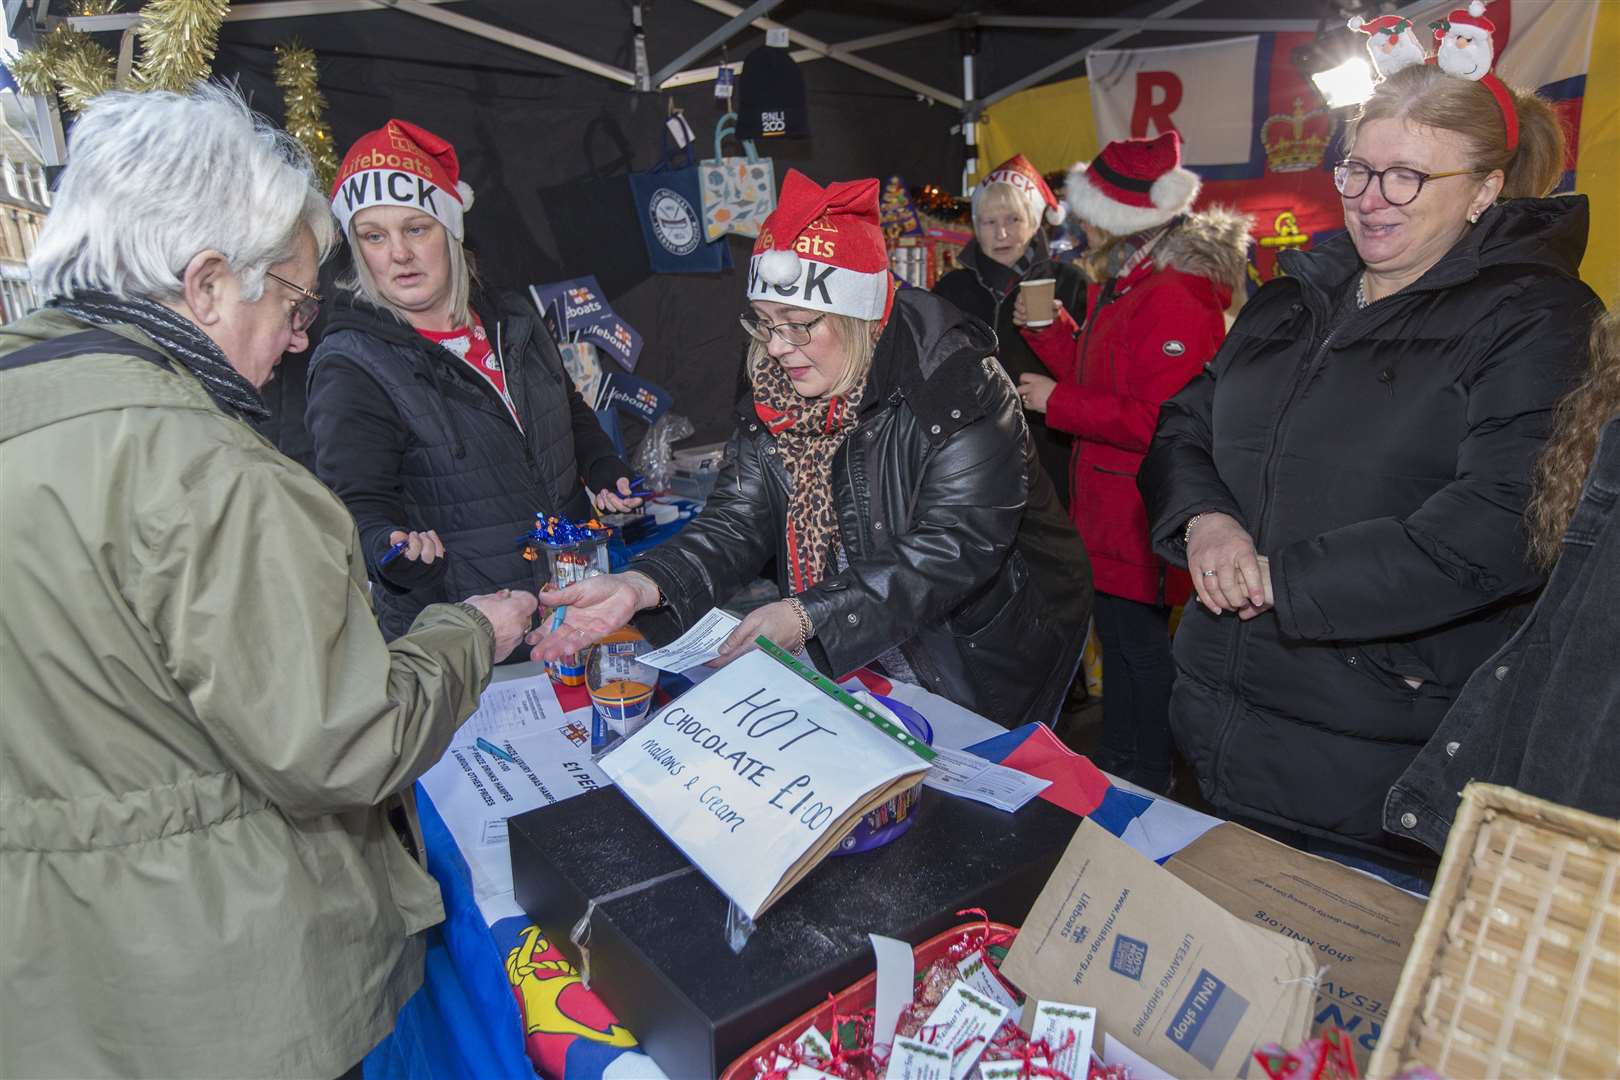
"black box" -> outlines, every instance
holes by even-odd
[[[913,827],[899,839],[873,852],[828,858],[760,918],[740,956],[725,945],[726,899],[616,787],[569,799],[510,819],[509,838],[517,903],[576,964],[581,958],[569,935],[594,897],[588,944],[590,984],[673,1080],[715,1076],[754,1043],[872,970],[869,932],[917,943],[964,920],[956,911],[981,906],[997,921],[1020,924],[1079,825],[1077,816],[1037,798],[1015,814],[927,790],[919,802]]]

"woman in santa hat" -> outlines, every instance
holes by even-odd
[[[971,200],[974,237],[959,255],[960,268],[942,276],[932,291],[994,328],[998,341],[996,356],[1015,384],[1024,373],[1045,373],[1045,369],[1021,336],[1013,320],[1013,306],[1023,280],[1053,279],[1056,298],[1067,308],[1076,309],[1086,281],[1078,268],[1052,259],[1043,225],[1062,223],[1062,209],[1043,177],[1023,155],[1017,155],[991,171],[975,189]],[[1026,411],[1026,418],[1042,461],[1064,507],[1069,508],[1069,462],[1072,440],[1069,435],[1049,427],[1042,413]]]
[[[546,594],[548,606],[568,605],[563,625],[534,635],[536,660],[572,652],[620,627],[638,612],[665,609],[686,628],[774,562],[783,599],[750,613],[725,643],[721,665],[750,649],[761,633],[791,651],[805,649],[823,671],[838,677],[870,662],[1007,726],[1054,719],[1077,667],[1090,610],[1090,580],[1084,550],[1036,456],[1013,386],[993,361],[995,337],[984,324],[930,293],[895,289],[879,222],[876,179],[820,185],[791,170],[751,260],[743,325],[753,339],[747,360],[753,395],[739,411],[735,455],[702,513],[677,536],[638,558],[629,570]]]
[[[1412,801],[1386,817],[1386,798],[1480,664],[1510,637],[1545,575],[1527,555],[1526,511],[1535,457],[1547,436],[1554,405],[1577,379],[1588,328],[1602,306],[1578,275],[1589,222],[1585,196],[1548,197],[1565,173],[1564,138],[1551,106],[1488,75],[1482,14],[1458,9],[1441,35],[1442,62],[1403,68],[1381,83],[1349,126],[1333,177],[1343,204],[1346,232],[1279,257],[1282,273],[1251,298],[1207,370],[1167,404],[1139,478],[1157,551],[1191,570],[1201,603],[1189,606],[1174,643],[1179,676],[1171,706],[1174,733],[1214,805],[1312,850],[1374,865],[1406,882],[1432,868],[1433,855],[1415,842],[1442,843],[1455,798]],[[1460,738],[1439,748],[1448,759],[1479,761]],[[1513,672],[1501,664],[1487,679],[1500,687]],[[1447,772],[1445,791],[1454,793],[1467,775]],[[1444,58],[1447,51],[1473,54],[1460,64]]]
[[[429,604],[501,588],[534,589],[534,569],[514,541],[540,513],[586,519],[594,510],[619,511],[640,503],[628,496],[630,472],[567,375],[554,342],[531,303],[480,288],[463,245],[463,219],[473,200],[451,143],[415,125],[396,119],[357,140],[345,157],[333,187],[332,206],[348,240],[353,268],[310,365],[307,423],[315,445],[317,475],[346,503],[358,526],[380,623],[390,639],[405,633]]]
[[[1103,728],[1098,765],[1151,790],[1165,792],[1171,785],[1170,691],[1173,678],[1168,614],[1191,593],[1187,575],[1153,554],[1135,477],[1155,429],[1160,405],[1188,382],[1215,353],[1225,332],[1225,312],[1246,276],[1249,219],[1218,208],[1192,212],[1200,181],[1180,164],[1179,135],[1170,131],[1154,139],[1108,143],[1092,162],[1070,171],[1066,200],[1092,242],[1085,261],[1095,283],[1086,293],[1083,329],[1062,304],[1053,312],[1029,312],[1021,295],[1012,312],[1025,340],[1047,371],[1022,373],[1019,390],[1027,408],[1044,415],[1049,428],[1074,435],[1069,506],[1092,561],[1097,598],[1095,613],[1104,669]]]

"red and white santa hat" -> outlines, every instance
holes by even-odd
[[[1484,16],[1486,8],[1482,0],[1471,0],[1467,7],[1453,10],[1440,22],[1434,25],[1436,41],[1443,40],[1449,32],[1477,40],[1490,36],[1496,28],[1493,22]]]
[[[354,214],[370,206],[403,206],[418,209],[436,218],[459,241],[464,237],[463,217],[474,201],[472,189],[459,178],[459,163],[453,146],[446,140],[418,126],[399,119],[390,119],[383,127],[360,137],[348,150],[337,173],[332,192],[332,208],[346,234]]]
[[[1413,25],[1410,20],[1397,15],[1387,14],[1368,20],[1359,15],[1351,16],[1347,22],[1349,29],[1370,35],[1381,33],[1393,36],[1402,33]]]
[[[1064,216],[1063,208],[1045,180],[1024,155],[1018,154],[992,170],[975,191],[972,199],[974,219],[978,218],[985,193],[991,185],[1004,184],[1014,188],[1028,203],[1031,220],[1056,225],[1062,223]]]
[[[751,301],[767,301],[870,320],[885,320],[889,315],[893,294],[888,255],[879,219],[879,182],[876,178],[832,183],[824,188],[793,168],[785,176],[776,208],[764,221],[751,258],[747,295]]]
[[[1117,236],[1127,236],[1161,225],[1189,210],[1201,187],[1198,176],[1181,166],[1181,141],[1178,132],[1168,131],[1153,139],[1116,140],[1107,144],[1089,164],[1079,163],[1070,170],[1066,185],[1066,201],[1071,213],[1085,222]]]

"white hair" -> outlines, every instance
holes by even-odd
[[[172,300],[182,295],[185,267],[202,250],[219,250],[240,279],[243,298],[251,302],[262,295],[265,270],[294,256],[304,228],[313,234],[319,259],[324,259],[335,243],[336,230],[327,198],[317,190],[308,156],[295,140],[252,111],[234,88],[199,82],[187,92],[111,92],[93,99],[71,130],[68,159],[50,213],[29,265],[33,279],[46,297],[69,297],[82,290],[102,290],[121,297]]]
[[[975,189],[971,198],[972,219],[976,225],[984,214],[991,208],[990,204],[1009,205],[1015,208],[1026,226],[1041,227],[1041,215],[1035,211],[1032,199],[1023,192],[1009,184],[1001,182],[979,184]]]

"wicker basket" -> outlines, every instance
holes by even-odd
[[[1415,1066],[1427,1066],[1450,1080],[1481,1078],[1606,1078],[1620,1076],[1620,821],[1564,807],[1508,788],[1475,783],[1466,787],[1435,885],[1367,1073],[1372,1080],[1383,1080]]]

